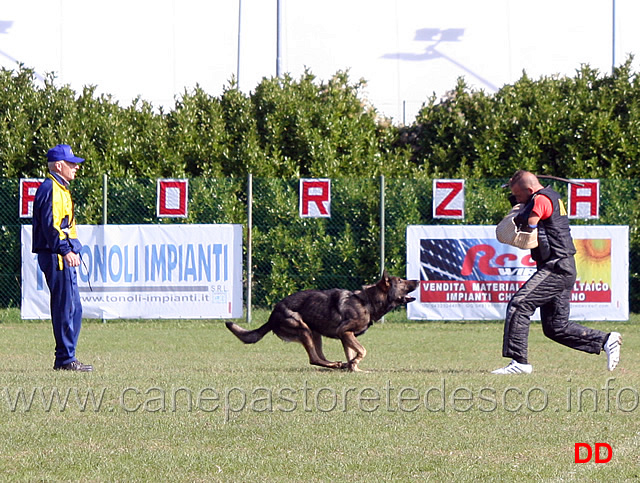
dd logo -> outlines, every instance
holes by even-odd
[[[586,463],[591,461],[593,453],[595,452],[595,463],[608,463],[612,458],[613,454],[612,447],[606,443],[595,443],[594,450],[588,443],[575,443],[575,463]],[[606,449],[606,455],[604,458],[600,449]],[[581,448],[586,449],[586,455],[583,456],[583,452],[581,452]]]

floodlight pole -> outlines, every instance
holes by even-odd
[[[281,14],[281,0],[277,0],[277,16],[276,49],[276,77],[280,77],[281,73],[281,21],[282,23]]]
[[[241,41],[241,20],[242,0],[238,0],[238,16],[237,39],[237,59],[236,78],[236,82],[239,90],[240,74],[240,63]]]
[[[612,0],[612,75],[615,71],[615,57],[616,41],[615,37],[616,31],[615,33],[616,25],[615,23],[616,19],[616,0]]]

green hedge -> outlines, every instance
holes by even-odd
[[[408,223],[430,223],[431,178],[463,178],[467,180],[467,224],[497,223],[509,206],[499,187],[519,167],[543,174],[565,177],[602,179],[601,218],[588,224],[630,224],[631,310],[640,311],[640,259],[634,255],[640,250],[640,200],[638,151],[640,147],[640,84],[629,59],[612,74],[604,74],[583,65],[573,77],[544,77],[534,81],[526,75],[494,94],[471,90],[461,78],[444,99],[428,98],[414,122],[406,126],[396,125],[381,116],[363,95],[365,81],[352,82],[346,72],[339,72],[328,81],[319,81],[308,70],[298,80],[290,77],[263,79],[251,93],[240,92],[232,80],[219,96],[212,96],[198,86],[176,98],[174,107],[167,112],[140,98],[123,107],[109,95],[97,95],[95,85],[76,92],[68,86],[57,86],[53,74],[38,82],[32,69],[0,70],[0,177],[8,180],[0,188],[0,198],[17,207],[14,188],[17,178],[44,176],[46,149],[59,142],[69,143],[79,155],[87,159],[75,189],[80,200],[78,218],[82,223],[99,223],[102,218],[102,174],[110,175],[110,190],[118,199],[109,205],[109,223],[125,222],[137,208],[136,222],[155,223],[155,191],[139,179],[151,184],[156,177],[191,177],[191,216],[178,222],[243,222],[246,208],[246,176],[252,172],[272,204],[258,207],[255,239],[266,273],[257,293],[265,303],[293,289],[341,282],[328,272],[338,263],[348,273],[341,286],[371,281],[377,273],[378,176],[387,178],[387,265],[396,272],[404,271],[404,229]],[[335,200],[347,213],[329,221],[289,221],[297,206],[295,181],[300,177],[331,177],[350,189],[336,191]],[[22,223],[13,212],[2,216],[3,250],[15,249],[15,228]],[[12,254],[8,259],[17,272],[2,275],[13,281],[19,273],[19,263]],[[299,260],[289,254],[294,248],[301,252]],[[333,247],[329,258],[321,247]]]

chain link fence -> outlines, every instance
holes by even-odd
[[[300,218],[299,213],[299,181],[268,178],[241,179],[237,178],[189,179],[188,217],[184,218],[157,218],[156,213],[156,179],[104,178],[77,178],[71,187],[76,207],[76,219],[79,224],[156,224],[163,223],[242,224],[244,228],[244,250],[247,251],[248,204],[251,199],[252,240],[251,247],[251,306],[265,308],[286,295],[300,289],[337,287],[354,289],[377,280],[383,268],[395,275],[404,276],[406,272],[406,225],[459,224],[478,225],[495,224],[508,212],[507,189],[500,188],[506,179],[465,179],[465,216],[463,220],[433,219],[432,214],[432,179],[339,178],[331,180],[331,218]],[[595,220],[571,220],[572,224],[630,225],[630,311],[640,312],[640,231],[640,180],[600,180],[600,218]],[[19,217],[20,183],[19,179],[0,179],[0,237],[3,263],[0,272],[0,307],[19,307],[21,298],[21,271],[20,226],[31,223],[31,219]],[[553,187],[567,198],[566,185],[557,182]],[[245,291],[249,273],[245,264]]]

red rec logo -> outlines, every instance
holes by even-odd
[[[592,458],[595,454],[594,463],[607,463],[611,461],[613,454],[612,447],[607,443],[595,443],[594,449],[593,447],[587,443],[575,443],[575,452],[574,463],[587,463],[591,461]],[[603,457],[602,449],[606,450],[606,453]],[[585,450],[587,451],[580,451]]]
[[[466,276],[470,275],[473,271],[474,265],[479,256],[478,267],[481,272],[486,275],[510,275],[508,270],[500,269],[508,262],[513,262],[518,261],[518,256],[512,253],[505,253],[501,254],[496,257],[497,252],[495,248],[488,244],[478,244],[469,248],[465,257],[461,271],[461,275]],[[524,267],[534,267],[535,263],[532,259],[529,253],[520,260],[520,264]]]

